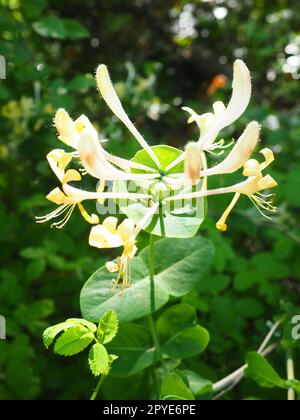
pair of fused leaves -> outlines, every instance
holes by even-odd
[[[206,215],[206,198],[201,198],[177,201],[175,205],[161,205],[158,212],[153,216],[151,221],[145,229],[148,232],[158,236],[173,238],[189,238],[195,236]],[[189,187],[183,186],[175,191],[168,183],[164,181],[164,175],[168,176],[174,174],[183,172],[184,168],[182,163],[168,171],[167,169],[170,164],[180,156],[183,152],[173,147],[164,145],[150,147],[151,148],[161,164],[161,168],[162,178],[154,181],[152,185],[155,190],[155,183],[162,182],[166,188],[165,195],[170,196],[199,191],[202,187],[201,183],[194,187]],[[122,212],[138,224],[150,209],[146,204],[139,201],[116,200]],[[119,181],[115,181],[113,188],[114,192],[125,193],[133,193],[140,192],[150,194],[152,189],[147,183],[143,186],[134,182]],[[142,164],[157,170],[156,166],[151,159],[145,150],[140,150],[132,160],[136,163]],[[133,172],[139,173],[144,171],[134,170]]]
[[[104,375],[108,375],[113,361],[118,357],[113,354],[109,354],[104,345],[110,343],[115,337],[118,331],[118,320],[115,311],[107,311],[99,321],[98,328],[95,324],[84,319],[71,318],[62,323],[50,327],[46,329],[43,335],[43,340],[47,349],[56,339],[54,346],[54,353],[64,356],[73,356],[85,350],[90,344],[94,343],[90,349],[88,357],[88,361],[91,371],[95,376]]]

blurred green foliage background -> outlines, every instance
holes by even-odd
[[[231,87],[232,63],[237,57],[245,60],[253,75],[253,98],[248,110],[235,126],[224,131],[224,138],[236,137],[252,118],[262,123],[261,142],[274,150],[277,159],[271,172],[280,184],[277,193],[278,213],[271,222],[262,218],[246,198],[230,217],[228,234],[216,232],[214,222],[228,203],[228,197],[212,198],[209,202],[209,216],[198,234],[211,238],[216,248],[214,268],[206,282],[181,300],[196,307],[200,321],[211,332],[211,342],[204,356],[187,361],[186,366],[212,380],[218,380],[242,364],[246,352],[257,348],[270,320],[280,312],[280,302],[287,301],[300,305],[299,215],[300,193],[300,5],[298,1],[278,0],[202,0],[88,0],[84,1],[34,0],[0,0],[0,52],[7,60],[6,79],[0,81],[0,244],[1,250],[0,287],[0,314],[7,318],[7,341],[0,340],[0,399],[82,399],[88,397],[94,384],[83,356],[65,360],[46,351],[41,343],[41,333],[48,326],[72,316],[79,316],[79,291],[89,275],[107,259],[107,255],[89,247],[87,242],[89,227],[75,215],[63,231],[51,230],[48,226],[35,224],[34,216],[46,213],[51,207],[44,197],[57,183],[45,159],[45,153],[58,146],[52,120],[57,107],[64,107],[75,117],[84,112],[97,126],[102,136],[109,139],[107,149],[121,156],[132,157],[138,145],[104,105],[95,87],[93,72],[98,64],[106,63],[127,111],[148,140],[180,147],[197,136],[196,128],[186,123],[186,114],[179,108],[186,104],[201,112],[208,112],[213,101],[219,99],[228,101]],[[102,395],[109,399],[146,398],[148,377],[145,373],[123,380],[107,379]],[[284,391],[260,390],[249,379],[230,395],[234,398],[254,397],[280,399],[285,397]],[[285,354],[279,351],[271,359],[278,371],[283,374]],[[225,86],[218,82],[221,74],[228,78]],[[225,185],[220,176],[214,183]]]

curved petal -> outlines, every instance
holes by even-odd
[[[65,109],[60,108],[56,113],[54,119],[54,123],[57,130],[59,134],[59,139],[64,143],[76,149],[77,149],[78,140],[79,134],[74,123],[74,122]]]
[[[213,128],[199,140],[200,146],[204,149],[210,146],[214,140],[216,135],[219,131],[233,123],[236,120],[243,114],[249,103],[251,95],[251,78],[249,70],[246,65],[242,60],[236,60],[233,69],[233,73],[232,96],[224,113],[217,119]]]
[[[253,121],[247,127],[236,143],[232,150],[222,162],[215,166],[201,172],[201,176],[205,176],[218,175],[228,173],[232,173],[236,171],[241,168],[250,157],[257,144],[259,139],[259,135],[260,127],[257,122]]]
[[[96,75],[96,79],[97,83],[100,93],[108,106],[112,111],[125,125],[137,140],[140,144],[147,152],[160,170],[161,167],[160,162],[151,148],[143,137],[138,131],[129,118],[124,110],[122,105],[119,99],[111,82],[109,74],[106,66],[102,64],[97,68]]]
[[[46,157],[50,166],[52,170],[60,181],[62,182],[63,176],[64,178],[65,170],[66,168],[71,161],[72,159],[72,154],[68,153],[61,149],[55,149],[48,153]]]

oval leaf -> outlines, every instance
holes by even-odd
[[[192,393],[183,380],[178,374],[172,372],[165,376],[162,383],[160,395],[161,399],[166,400],[193,400],[195,399]]]
[[[118,321],[116,313],[114,311],[110,310],[110,311],[106,312],[99,322],[99,324],[97,332],[97,337],[100,342],[100,343],[104,344],[108,343],[113,340],[113,339],[116,335],[118,331]]]
[[[95,343],[91,348],[89,354],[88,360],[90,368],[94,376],[98,376],[109,371],[109,356],[105,348],[102,344],[98,343]]]
[[[246,361],[248,366],[247,371],[247,376],[249,376],[257,382],[261,387],[270,388],[278,387],[285,389],[285,382],[277,373],[267,360],[262,356],[256,352],[250,352],[247,354]]]

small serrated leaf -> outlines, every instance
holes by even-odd
[[[76,325],[73,321],[69,320],[68,321],[52,326],[51,326],[44,331],[43,336],[43,341],[46,348],[48,348],[52,343],[56,336],[63,331],[64,331],[71,327]]]
[[[67,356],[71,356],[79,353],[85,349],[94,339],[94,335],[86,327],[79,325],[77,325],[70,328],[61,335],[56,342],[54,348],[54,352],[60,355]]]
[[[91,371],[92,372],[94,376],[98,376],[102,374],[107,374],[109,370],[110,364],[110,358],[105,348],[102,344],[98,343],[95,343],[90,350],[88,360]]]
[[[100,343],[105,344],[111,342],[116,335],[118,331],[118,321],[117,314],[113,311],[111,310],[106,312],[100,320],[97,332],[97,337]]]
[[[71,318],[66,321],[67,322],[71,322],[75,324],[76,325],[82,325],[86,327],[90,332],[95,333],[97,329],[97,326],[93,323],[84,319],[76,318]]]

